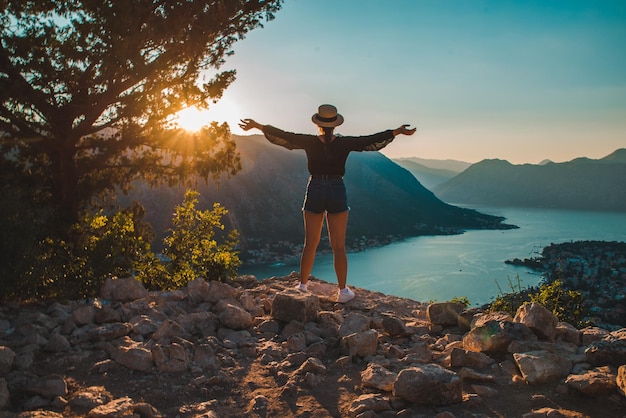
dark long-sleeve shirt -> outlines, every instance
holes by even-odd
[[[343,176],[345,172],[345,165],[348,155],[352,151],[377,151],[389,144],[395,138],[391,129],[373,135],[353,137],[349,136],[338,136],[330,143],[324,143],[315,135],[286,132],[270,125],[265,125],[262,130],[266,138],[271,142],[291,150],[296,149],[304,149],[307,156],[309,174],[314,175],[338,175]]]

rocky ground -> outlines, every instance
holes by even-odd
[[[514,317],[464,309],[456,303],[427,304],[358,289],[356,299],[346,304],[335,303],[336,286],[314,279],[308,293],[292,290],[298,279],[294,276],[257,281],[253,278],[243,278],[231,285],[198,279],[179,291],[149,294],[133,279],[111,280],[103,287],[102,299],[42,306],[4,305],[0,306],[0,417],[160,417],[441,417],[626,417],[626,328],[611,333],[598,327],[580,330],[558,321],[539,305],[527,305]]]

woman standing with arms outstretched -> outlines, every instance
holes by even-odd
[[[241,119],[239,126],[245,131],[255,128],[261,130],[267,139],[271,142],[289,149],[302,149],[306,152],[310,177],[307,185],[303,208],[305,236],[303,249],[300,262],[300,283],[297,287],[301,290],[307,290],[307,284],[314,262],[316,252],[321,236],[324,219],[326,220],[330,243],[333,253],[334,266],[339,290],[337,298],[338,302],[344,303],[353,299],[356,295],[347,285],[347,255],[345,244],[349,207],[343,177],[345,173],[345,164],[350,151],[377,151],[389,144],[398,135],[413,135],[417,129],[404,125],[392,130],[387,130],[373,135],[354,137],[334,135],[334,128],[342,124],[344,120],[343,116],[338,114],[335,106],[325,104],[320,106],[311,119],[319,128],[319,135],[302,134],[286,132],[270,125],[262,125],[251,119]]]

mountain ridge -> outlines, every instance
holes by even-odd
[[[540,165],[528,164],[515,165],[505,160],[495,159],[486,159],[474,164],[464,171],[446,182],[433,187],[433,192],[444,201],[459,204],[528,207],[539,207],[584,210],[615,211],[626,211],[626,184],[623,180],[626,176],[626,149],[619,149],[605,157],[598,159],[581,157],[562,163],[548,162]]]

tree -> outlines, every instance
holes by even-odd
[[[36,0],[0,0],[0,147],[3,158],[3,183],[16,176],[27,178],[35,195],[52,202],[62,230],[78,220],[81,209],[112,192],[128,190],[134,180],[141,178],[151,184],[172,183],[198,175],[206,179],[226,173],[234,174],[241,166],[227,124],[212,123],[199,133],[187,133],[171,123],[171,115],[191,105],[206,108],[219,99],[235,76],[235,71],[219,71],[233,43],[274,15],[280,8],[281,0]]]

